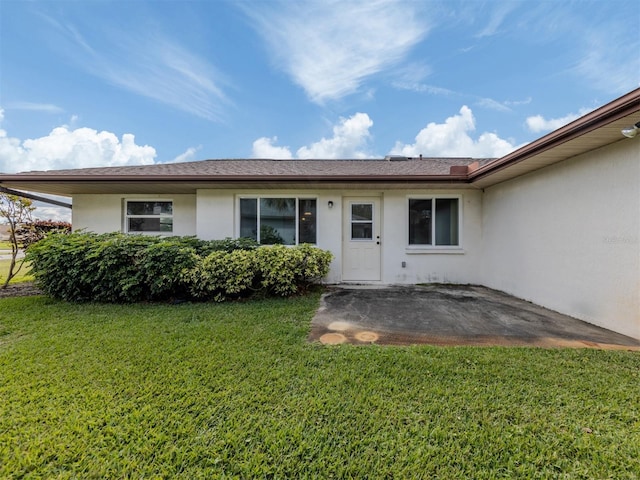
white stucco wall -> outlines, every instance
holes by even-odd
[[[235,209],[234,202],[234,197],[235,191],[222,189],[218,190],[197,190],[196,211],[196,233],[199,238],[206,240],[222,239],[228,237],[235,237],[234,226],[235,225],[234,214]]]
[[[481,281],[481,246],[482,236],[481,221],[482,201],[481,192],[474,190],[423,190],[383,191],[383,240],[382,263],[383,284],[447,283],[476,284]],[[460,229],[460,247],[416,248],[408,246],[408,197],[433,196],[453,196],[459,198],[461,222]]]
[[[329,283],[340,283],[341,247],[341,235],[340,231],[341,219],[341,195],[332,191],[246,189],[204,189],[197,192],[197,237],[204,239],[221,239],[227,237],[236,237],[238,233],[237,200],[238,196],[265,195],[281,196],[285,195],[298,196],[312,196],[317,198],[317,243],[320,248],[330,250],[334,255],[331,271],[326,280]],[[333,207],[329,209],[328,204],[330,200],[335,203]]]
[[[197,236],[204,239],[217,239],[236,236],[238,232],[237,221],[237,196],[270,195],[313,196],[317,198],[318,246],[332,252],[334,256],[330,273],[326,280],[329,284],[342,282],[342,224],[343,198],[376,197],[381,198],[382,218],[381,284],[412,284],[426,282],[475,283],[480,282],[481,226],[481,192],[473,190],[418,190],[380,191],[358,190],[237,190],[225,189],[221,190],[205,189],[197,192]],[[410,195],[422,196],[429,195],[458,195],[462,205],[461,248],[417,251],[407,248],[408,238],[408,199]],[[333,207],[329,208],[328,201],[333,202]],[[406,267],[401,267],[404,260]]]
[[[623,139],[619,142],[501,184],[485,189],[483,209],[483,284],[578,318],[636,338],[640,338],[640,141]]]
[[[83,195],[73,195],[72,223],[74,230],[81,229],[98,233],[106,233],[123,230],[123,202],[127,199],[162,200],[173,200],[174,224],[173,235],[181,236],[196,235],[196,195],[114,195],[110,194],[100,195]]]

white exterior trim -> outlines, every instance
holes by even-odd
[[[260,199],[265,198],[293,198],[295,201],[295,213],[296,217],[295,230],[296,245],[300,244],[299,219],[299,200],[316,200],[316,210],[319,210],[318,199],[317,195],[294,194],[284,193],[274,194],[262,192],[254,194],[250,193],[244,193],[235,195],[234,204],[235,209],[234,218],[234,237],[240,237],[241,219],[241,212],[240,201],[243,199],[257,199],[257,214],[260,219]],[[313,245],[317,245],[317,231],[318,227],[317,212],[316,213],[316,241]]]
[[[406,218],[407,225],[405,229],[406,236],[405,247],[406,253],[411,254],[453,253],[454,254],[464,254],[464,246],[463,217],[464,213],[462,208],[463,202],[463,194],[442,194],[434,193],[429,195],[408,193],[406,196]],[[432,225],[434,237],[433,245],[409,244],[409,200],[413,199],[420,200],[433,200],[432,207]],[[458,245],[435,245],[435,202],[439,199],[458,199]]]

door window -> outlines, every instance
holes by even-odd
[[[372,203],[353,203],[351,206],[351,240],[373,240],[373,209],[374,207]]]

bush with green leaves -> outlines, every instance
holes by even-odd
[[[169,237],[173,239],[178,238],[183,246],[192,247],[199,256],[204,257],[215,251],[231,252],[237,250],[251,250],[256,248],[260,245],[255,240],[243,237],[241,238],[233,238],[227,237],[220,240],[203,240],[193,236],[186,236],[182,237]]]
[[[96,235],[80,233],[72,234],[52,234],[31,246],[26,252],[26,259],[31,265],[31,270],[34,275],[39,286],[45,293],[53,297],[73,301],[91,300],[93,286],[92,282],[97,268],[96,262],[91,260],[91,251],[95,248],[97,241]]]
[[[191,293],[195,298],[210,299],[217,301],[253,295],[266,296],[288,296],[306,291],[311,284],[318,282],[327,275],[332,257],[331,253],[310,245],[302,245],[291,247],[280,245],[272,245],[249,250],[236,250],[228,253],[221,251],[211,253],[195,268],[185,273],[186,280],[191,286]]]
[[[279,296],[286,296],[298,293],[299,291],[307,289],[309,285],[322,279],[328,273],[329,265],[332,259],[332,254],[307,244],[303,244],[294,248],[277,245],[258,249],[255,253],[257,268],[259,275],[260,287],[265,290],[267,294],[275,294]]]
[[[332,257],[331,253],[309,245],[286,247],[279,245],[259,248],[255,241],[247,239],[230,239],[206,241],[191,237],[158,237],[117,233],[101,234],[77,232],[70,234],[53,234],[31,246],[26,253],[38,285],[47,295],[70,301],[92,301],[118,303],[180,299],[223,300],[257,295],[266,296],[271,295],[286,296],[305,291],[311,284],[320,280],[327,274]]]
[[[44,292],[53,297],[73,301],[128,302],[174,298],[184,294],[187,290],[181,278],[182,270],[194,267],[198,257],[195,250],[188,242],[176,237],[165,238],[136,235],[126,235],[119,233],[99,234],[79,232],[70,234],[53,234],[31,246],[26,253],[37,283]]]

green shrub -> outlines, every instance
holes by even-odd
[[[158,237],[117,233],[100,234],[78,232],[70,234],[53,234],[31,246],[26,253],[36,282],[47,295],[70,301],[92,301],[122,303],[153,300],[188,299],[189,298],[220,301],[249,296],[254,294],[286,296],[305,291],[311,283],[317,282],[328,273],[332,254],[309,245],[290,247],[279,245],[260,247],[251,239],[230,239],[205,241],[192,237]]]
[[[273,293],[280,296],[287,296],[306,290],[310,284],[318,281],[327,274],[332,257],[330,252],[321,250],[310,245],[304,244],[293,248],[277,245],[261,248],[256,251],[256,258],[257,268],[260,275],[260,284],[267,294]]]
[[[210,299],[217,301],[251,295],[268,296],[272,295],[287,296],[306,291],[311,284],[319,281],[327,274],[332,257],[331,253],[309,245],[302,245],[294,247],[287,247],[280,245],[274,245],[248,250],[236,250],[230,253],[220,251],[211,253],[197,266],[187,274],[187,280],[191,287],[191,293],[195,298]]]
[[[183,271],[193,268],[199,259],[190,241],[175,237],[168,238],[112,233],[99,235],[92,233],[74,233],[69,235],[54,234],[30,247],[26,254],[37,283],[44,292],[53,297],[73,301],[130,302],[145,300],[168,299],[187,294],[188,290],[182,278]]]
[[[183,237],[173,237],[178,239],[183,246],[188,246],[194,249],[197,254],[202,257],[205,257],[211,253],[217,251],[231,252],[237,250],[249,250],[257,248],[259,245],[256,241],[249,238],[241,238],[235,239],[228,237],[221,240],[203,240],[193,236],[187,236]]]
[[[189,242],[185,242],[179,238],[172,238],[164,241],[152,243],[143,250],[140,260],[140,270],[143,274],[142,281],[148,290],[148,298],[155,300],[161,300],[171,298],[186,298],[189,294],[188,284],[184,280],[185,273],[193,269],[198,263],[200,258]]]
[[[145,275],[140,266],[142,253],[152,242],[154,238],[140,235],[129,236],[124,234],[114,234],[105,236],[93,246],[88,257],[90,263],[97,266],[97,270],[93,269],[88,273],[94,281],[91,300],[103,302],[126,302],[137,301],[148,297],[148,290],[144,282]]]
[[[248,294],[254,282],[255,277],[254,258],[254,250],[235,250],[231,252],[219,251],[213,252],[199,262],[197,266],[187,274],[193,297],[201,299],[212,299],[216,301],[223,301],[229,298],[238,297]]]
[[[211,253],[221,251],[229,253],[238,250],[252,250],[258,248],[259,244],[255,240],[245,237],[234,239],[228,237],[221,240],[215,240],[203,241],[202,247],[198,250],[198,254],[203,257],[205,257]]]

